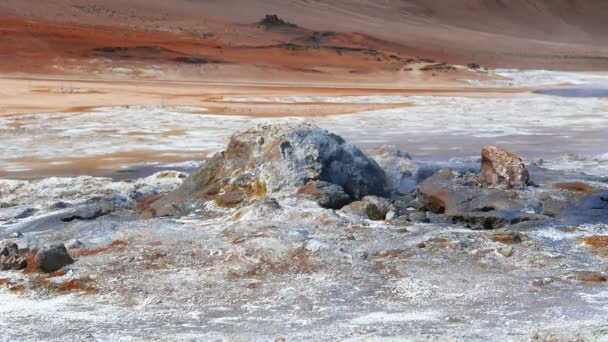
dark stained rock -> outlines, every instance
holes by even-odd
[[[234,134],[224,152],[216,154],[194,173],[176,190],[151,204],[144,212],[146,216],[158,216],[177,215],[189,212],[204,202],[213,201],[219,206],[235,207],[248,204],[272,193],[284,190],[295,191],[310,181],[322,181],[340,186],[355,201],[367,195],[383,195],[385,191],[386,175],[375,161],[369,159],[355,146],[347,143],[340,137],[327,131],[308,124],[293,124],[259,125],[248,130]]]
[[[314,200],[322,207],[334,209],[339,209],[353,201],[350,196],[344,192],[344,190],[341,186],[323,181],[310,181],[297,191],[298,196],[309,198]]]
[[[74,261],[69,254],[66,248],[63,244],[57,244],[44,247],[38,251],[35,257],[35,269],[39,270],[46,273],[54,272],[74,262]]]
[[[482,150],[481,172],[480,176],[483,183],[490,186],[502,186],[511,189],[522,189],[526,188],[530,181],[530,175],[521,158],[512,152],[496,146],[485,146]]]

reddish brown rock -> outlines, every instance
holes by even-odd
[[[496,146],[486,146],[482,149],[481,178],[482,182],[486,185],[493,186],[503,186],[510,189],[523,189],[529,184],[530,176],[521,158],[512,152],[506,150]]]

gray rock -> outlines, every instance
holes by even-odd
[[[368,195],[383,195],[385,191],[386,175],[375,161],[369,159],[355,146],[347,143],[340,137],[310,124],[291,124],[261,125],[233,135],[225,151],[214,156],[198,170],[185,180],[181,187],[150,205],[149,209],[144,212],[145,216],[162,216],[183,214],[197,207],[203,202],[214,201],[218,207],[236,207],[250,203],[278,191],[289,189],[295,190],[312,180],[323,181],[341,186],[352,199],[356,200]]]
[[[322,207],[334,209],[339,209],[352,202],[351,198],[344,190],[341,186],[323,181],[310,181],[298,190],[297,194],[302,197],[309,198],[317,202]]]
[[[74,261],[63,244],[57,244],[44,247],[40,250],[38,252],[35,257],[36,269],[46,273],[54,272],[74,262]]]

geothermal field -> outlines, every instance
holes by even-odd
[[[0,0],[0,341],[608,341],[608,23],[608,6],[600,1],[396,0],[283,1],[131,0]]]

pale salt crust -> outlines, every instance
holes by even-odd
[[[575,154],[562,156],[562,157],[549,160],[543,162],[542,166],[549,169],[561,171],[578,172],[601,177],[608,177],[608,153],[600,155],[592,156],[584,156]]]
[[[0,118],[0,138],[3,142],[0,158],[3,171],[16,172],[27,170],[27,166],[17,160],[32,158],[59,162],[63,159],[94,156],[131,151],[155,151],[159,156],[163,153],[179,153],[214,152],[223,148],[230,134],[259,123],[307,120],[341,135],[351,142],[368,146],[407,141],[410,136],[429,137],[436,136],[445,143],[434,146],[422,141],[415,147],[432,155],[434,151],[450,149],[450,144],[444,140],[491,139],[517,141],[517,137],[562,136],[563,146],[546,146],[547,152],[556,153],[568,145],[569,138],[583,150],[601,147],[605,140],[603,133],[608,134],[608,99],[569,98],[528,94],[519,96],[472,98],[461,97],[401,96],[353,96],[343,97],[225,98],[226,101],[259,101],[293,103],[324,102],[339,103],[414,103],[411,107],[378,110],[346,115],[337,115],[315,118],[259,118],[206,114],[201,114],[202,108],[133,106],[100,108],[83,113],[37,114]],[[413,140],[409,145],[417,145]]]
[[[471,80],[467,80],[467,83],[477,86],[512,87],[540,87],[562,85],[589,85],[593,84],[602,85],[608,85],[608,73],[598,72],[589,73],[581,72],[566,72],[543,70],[528,70],[506,69],[489,70],[490,74],[502,77],[502,79],[485,81]]]

